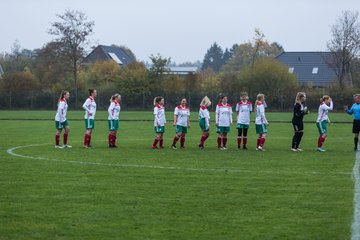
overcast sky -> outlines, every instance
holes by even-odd
[[[179,62],[202,60],[208,48],[216,41],[224,49],[236,43],[240,44],[253,39],[255,28],[260,28],[268,41],[280,43],[286,51],[325,51],[327,41],[331,38],[330,26],[334,24],[344,10],[353,10],[360,11],[360,0],[301,0],[297,1],[281,0],[180,0],[176,1],[168,0],[63,0],[0,0],[0,52],[10,52],[15,40],[18,40],[22,48],[31,49],[40,48],[53,39],[47,32],[53,22],[57,20],[56,14],[62,14],[67,9],[78,10],[84,12],[90,20],[95,21],[94,32],[90,37],[95,43],[106,45],[114,44],[127,46],[131,49],[139,60],[148,61],[151,54],[159,54],[164,57],[171,57],[172,61]]]

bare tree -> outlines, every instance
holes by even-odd
[[[87,21],[87,16],[83,12],[71,10],[66,10],[64,14],[56,14],[60,18],[60,22],[54,22],[51,24],[52,28],[48,32],[49,34],[54,35],[58,37],[55,41],[61,43],[61,54],[67,58],[72,66],[73,76],[74,80],[75,96],[75,107],[79,106],[78,105],[78,88],[77,75],[78,67],[85,53],[85,47],[89,45],[87,38],[93,31],[94,21]]]
[[[334,71],[338,79],[338,83],[340,87],[348,86],[352,86],[351,71],[351,65],[356,58],[360,52],[360,24],[358,20],[359,13],[356,10],[355,12],[349,11],[344,11],[341,16],[337,21],[331,28],[332,39],[327,43],[327,47],[332,53],[330,58],[326,60],[329,65]]]

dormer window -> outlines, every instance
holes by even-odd
[[[318,67],[314,67],[312,70],[312,74],[317,74],[318,72]]]
[[[288,71],[291,75],[294,71],[294,67],[289,67]]]

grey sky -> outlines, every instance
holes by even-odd
[[[207,50],[215,41],[224,49],[236,43],[240,44],[252,39],[256,27],[260,28],[270,42],[276,41],[282,45],[286,51],[325,51],[327,41],[331,38],[330,31],[330,26],[336,22],[343,10],[355,10],[360,11],[360,0],[306,0],[300,1],[278,0],[260,0],[256,1],[232,0],[183,0],[179,1],[163,0],[104,0],[100,1],[86,0],[0,0],[0,52],[10,52],[15,40],[19,40],[21,47],[29,49],[41,48],[45,43],[51,41],[52,37],[46,32],[50,27],[50,23],[57,20],[56,14],[61,14],[67,9],[79,10],[87,14],[90,20],[95,20],[94,34],[90,38],[100,44],[107,45],[114,44],[127,46],[132,50],[139,60],[149,61],[150,54],[159,54],[164,57],[171,57],[172,61],[179,62],[202,60]]]

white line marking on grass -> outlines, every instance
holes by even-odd
[[[18,146],[8,149],[7,153],[13,156],[23,158],[39,160],[51,161],[75,164],[105,166],[118,167],[142,168],[157,169],[177,170],[186,171],[209,172],[217,172],[240,173],[251,173],[255,172],[257,173],[274,174],[278,173],[293,174],[298,174],[319,175],[324,173],[314,171],[305,172],[287,171],[273,171],[263,170],[255,171],[243,169],[225,168],[195,168],[177,167],[169,166],[149,165],[127,164],[117,164],[111,163],[91,162],[79,161],[71,160],[57,159],[42,157],[31,156],[14,153],[15,149],[35,147],[39,146],[51,145],[47,143],[45,144],[34,144],[30,145]],[[352,173],[344,172],[335,172],[336,174],[343,175],[348,175]],[[323,174],[328,174],[327,172]]]
[[[354,240],[359,240],[360,238],[360,176],[359,172],[360,160],[360,153],[358,150],[356,153],[356,158],[353,170],[354,189],[354,213],[352,227],[352,234],[351,239]]]

